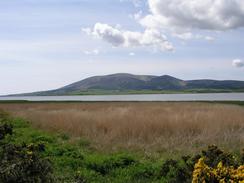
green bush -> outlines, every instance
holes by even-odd
[[[3,124],[1,125],[0,123],[0,140],[3,140],[7,134],[12,135],[13,131],[12,129],[12,125],[7,124]]]
[[[42,144],[36,146],[34,145],[25,145],[27,144],[20,145],[6,144],[1,148],[0,163],[0,182],[9,183],[14,183],[12,182],[19,183],[44,183],[53,182],[52,171],[51,163],[46,159],[40,158],[39,152],[44,151],[44,145]]]
[[[153,179],[157,178],[157,172],[152,165],[153,164],[143,163],[139,163],[135,165],[132,174],[134,180],[145,179]]]
[[[131,156],[125,155],[115,155],[108,158],[100,159],[99,159],[95,157],[95,159],[88,161],[87,167],[101,174],[101,175],[105,175],[109,173],[110,171],[115,169],[118,168],[124,168],[133,164],[135,161]]]
[[[219,162],[221,162],[225,165],[228,166],[232,166],[237,167],[239,164],[238,160],[231,154],[229,153],[227,153],[221,150],[216,146],[214,145],[210,145],[207,150],[202,151],[202,156],[205,160],[206,165],[208,165],[210,167],[215,167],[217,166]]]
[[[178,161],[170,159],[164,162],[161,169],[160,174],[163,178],[165,180],[171,183],[186,182],[190,182],[191,180],[191,171],[189,167],[186,163],[182,164]]]
[[[31,136],[32,138],[32,142],[35,143],[53,143],[53,141],[54,141],[52,137],[48,136],[43,134],[43,135],[36,134],[32,134]]]
[[[7,183],[44,183],[55,182],[52,173],[52,168],[51,164],[48,159],[42,158],[40,154],[45,150],[44,144],[40,144],[36,145],[32,144],[28,145],[24,144],[21,145],[11,144],[12,141],[4,140],[7,134],[12,135],[13,131],[13,126],[8,124],[8,116],[1,112],[0,119],[1,119],[0,128],[0,182]]]

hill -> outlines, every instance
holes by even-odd
[[[204,79],[200,80],[183,80],[167,75],[160,76],[146,75],[135,75],[123,73],[116,74],[101,76],[96,76],[85,79],[71,84],[55,90],[46,91],[23,94],[20,95],[39,95],[37,96],[46,95],[74,95],[97,94],[120,94],[143,93],[171,93],[194,92],[237,92],[244,91],[244,81],[226,80],[218,81],[220,80],[208,80]]]

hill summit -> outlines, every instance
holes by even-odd
[[[60,88],[55,90],[37,92],[26,94],[21,94],[24,95],[65,95],[92,94],[96,94],[100,92],[107,94],[132,92],[133,91],[136,93],[141,91],[141,93],[151,91],[151,93],[165,92],[174,91],[174,92],[197,91],[223,92],[240,91],[244,91],[244,81],[226,80],[219,81],[219,80],[209,80],[204,79],[200,80],[183,80],[167,75],[158,76],[148,75],[136,75],[124,73],[117,73],[119,74],[114,74],[102,76],[96,76],[85,79],[71,84]]]

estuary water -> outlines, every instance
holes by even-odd
[[[129,95],[99,95],[77,96],[20,96],[12,97],[14,96],[8,97],[0,97],[0,101],[9,100],[15,100],[36,101],[90,101],[94,102],[99,101],[109,102],[116,101],[244,101],[244,93],[205,93],[203,94],[151,94]]]

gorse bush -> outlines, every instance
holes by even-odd
[[[51,163],[47,160],[40,157],[39,152],[44,151],[44,146],[41,144],[37,146],[33,145],[25,145],[27,144],[20,145],[6,144],[1,148],[0,163],[0,182],[9,183],[15,182],[18,183],[44,183],[53,182],[52,173],[52,168]]]
[[[4,141],[7,134],[12,135],[13,133],[13,129],[12,125],[6,124],[2,122],[7,122],[7,115],[4,113],[0,113],[0,144],[0,182],[5,183],[48,183],[54,181],[52,174],[52,167],[50,162],[46,159],[41,157],[40,153],[45,150],[44,144],[40,144],[36,145],[32,144],[27,145],[25,144],[19,145],[13,144],[9,141]]]
[[[200,183],[204,182],[209,183],[243,183],[244,181],[244,175],[243,156],[239,159],[235,157],[231,154],[223,151],[219,149],[215,146],[209,146],[208,150],[206,151],[202,151],[202,156],[197,162],[194,166],[192,183]]]
[[[239,159],[232,155],[221,150],[215,145],[210,145],[207,150],[203,150],[201,153],[196,155],[192,157],[190,156],[185,156],[181,158],[183,159],[179,161],[173,160],[167,160],[164,162],[160,172],[160,175],[165,182],[176,183],[191,183],[189,182],[198,183],[229,183],[234,182],[232,183],[244,181],[243,155]]]
[[[235,168],[232,166],[227,166],[220,162],[218,164],[215,168],[210,167],[204,163],[204,158],[200,158],[198,162],[195,164],[195,168],[193,174],[193,178],[192,183],[202,183],[206,182],[211,183],[243,183],[244,181],[244,166],[242,165],[236,168]]]
[[[225,152],[219,149],[217,146],[213,145],[211,146],[209,146],[207,150],[202,151],[202,157],[204,158],[204,162],[210,167],[215,167],[221,162],[226,166],[232,166],[237,167],[240,163],[241,162],[230,153]]]

